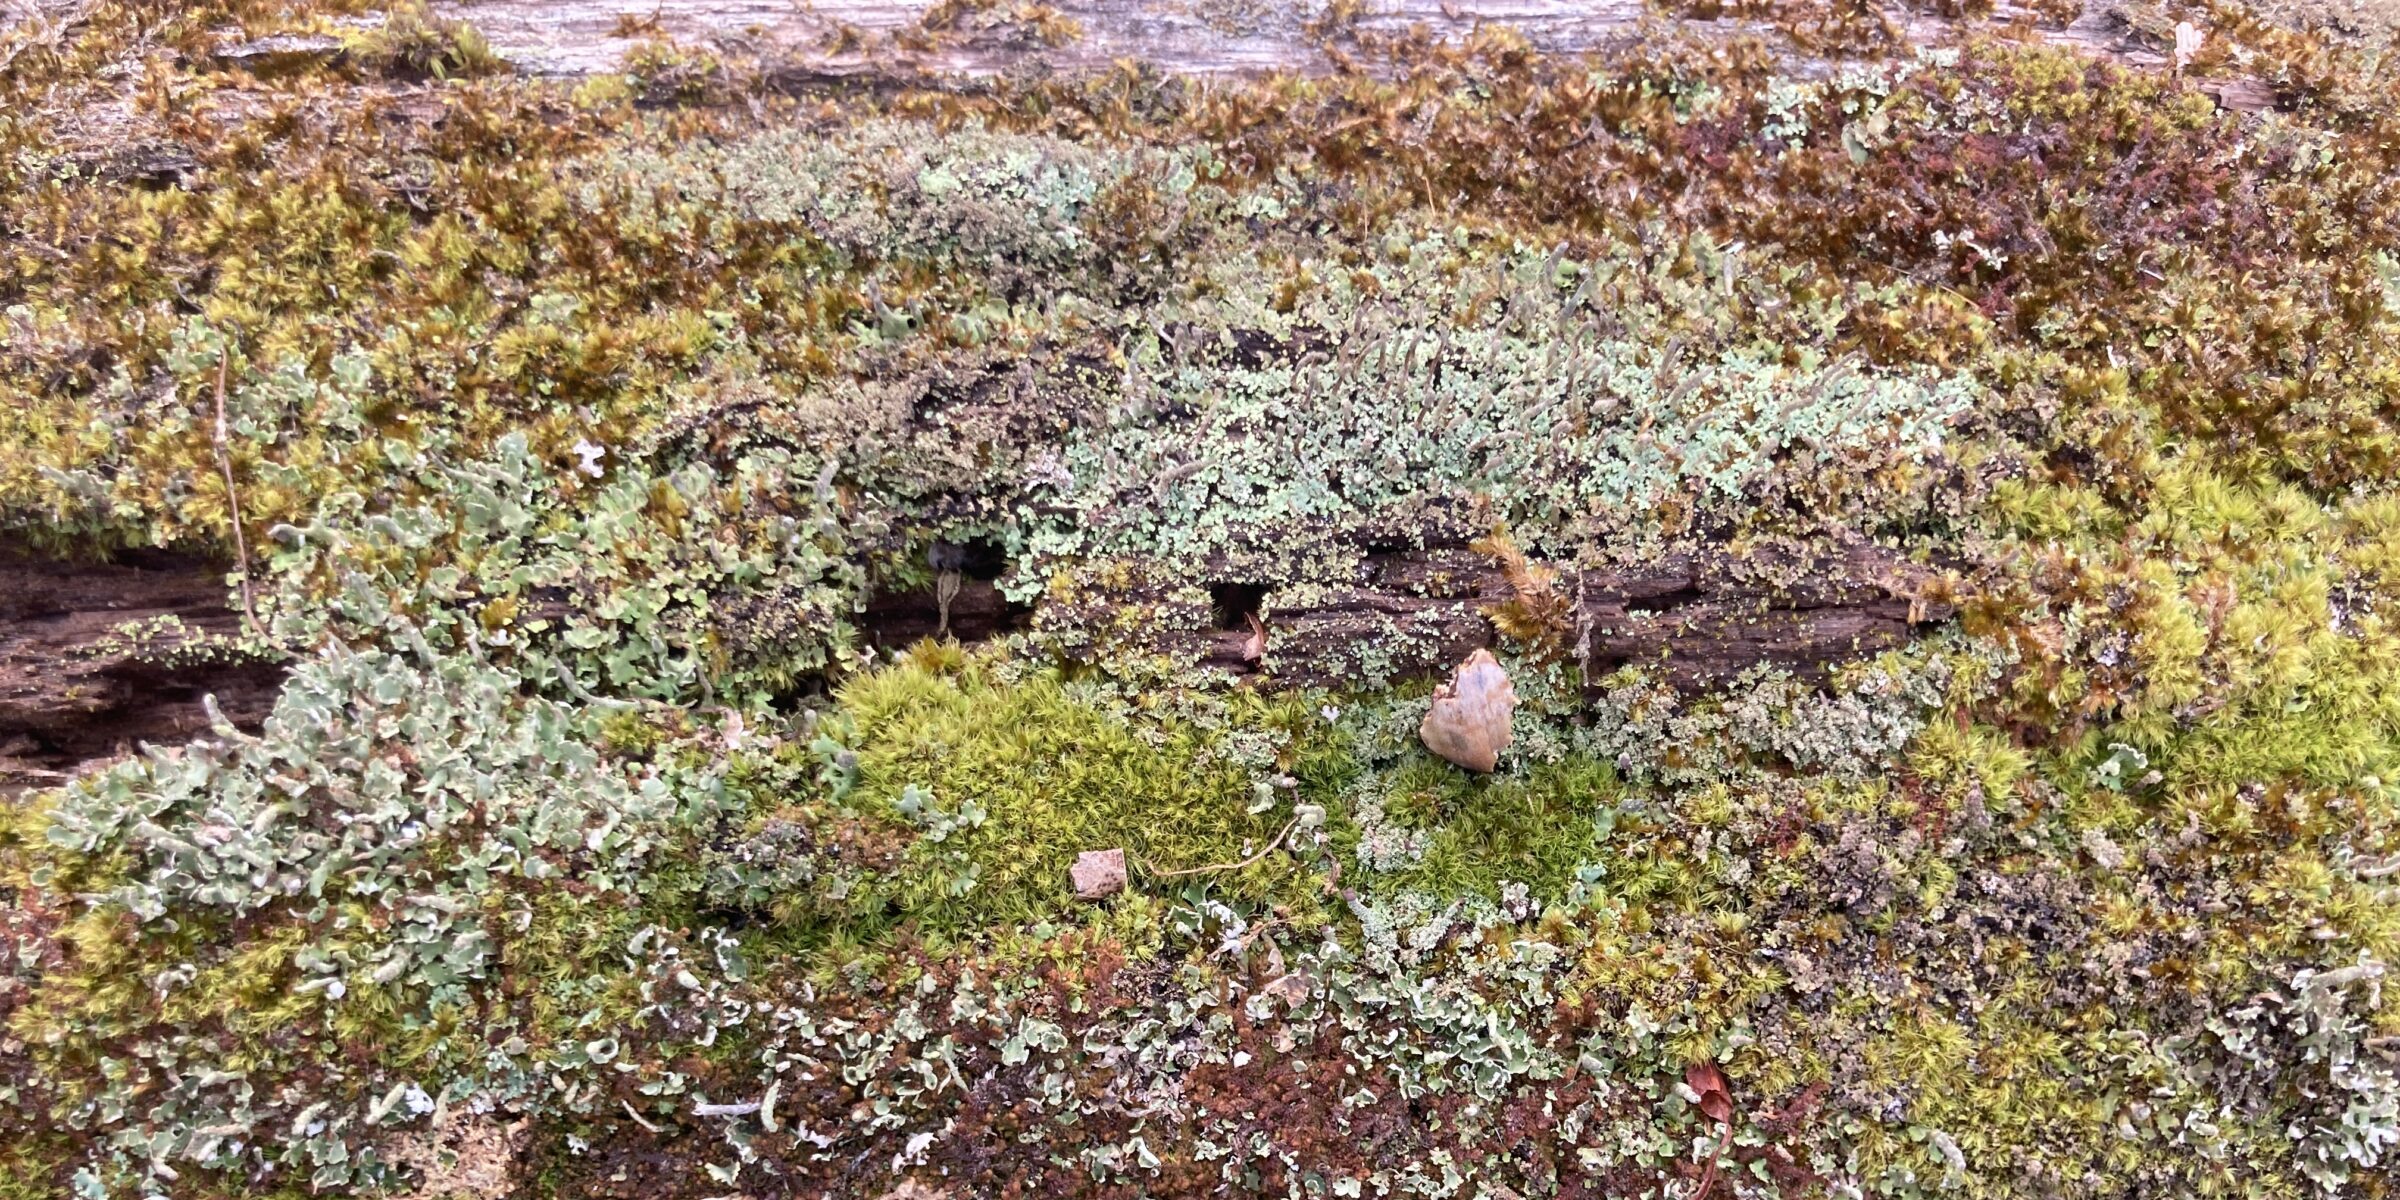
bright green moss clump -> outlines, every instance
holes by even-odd
[[[1289,788],[1254,787],[1225,741],[1242,734],[1204,732],[1175,722],[1135,725],[1044,677],[1007,685],[991,677],[992,666],[973,661],[936,667],[942,656],[929,656],[859,679],[839,693],[858,770],[857,802],[881,807],[922,830],[902,864],[901,893],[892,899],[906,917],[943,933],[1072,917],[1067,871],[1081,851],[1122,848],[1137,883],[1199,873],[1220,893],[1252,902],[1311,903],[1315,889],[1284,855],[1257,856],[1294,820]]]

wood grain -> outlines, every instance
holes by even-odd
[[[985,76],[1005,72],[1083,72],[1133,60],[1190,76],[1324,69],[1330,63],[1307,28],[1323,6],[1250,0],[1065,0],[1050,6],[1082,27],[1080,37],[1049,47],[1006,28],[946,31],[929,48],[906,49],[892,40],[921,26],[928,4],[893,0],[450,0],[437,10],[472,23],[519,70],[534,75],[583,76],[619,70],[626,52],[650,37],[734,48],[804,73],[829,77],[934,74]],[[1679,22],[1660,17],[1638,0],[1391,0],[1356,20],[1351,29],[1389,34],[1421,26],[1436,36],[1457,40],[1486,25],[1513,30],[1544,51],[1573,54],[1623,46],[1646,28],[1681,27],[1720,37],[1773,31],[1741,21]],[[2165,61],[2125,39],[2109,16],[2088,10],[2065,28],[2034,28],[2036,39],[2130,60]],[[1936,46],[1957,40],[1963,28],[1956,22],[1895,7],[1885,11],[1912,44]],[[1985,25],[2033,24],[2032,12],[2003,3]],[[1801,73],[1821,73],[1833,64],[1794,57]],[[835,49],[845,28],[861,35],[857,49]]]
[[[211,728],[202,697],[214,694],[220,710],[240,727],[255,728],[271,707],[283,675],[282,666],[212,654],[176,654],[209,637],[237,633],[240,621],[228,603],[225,567],[192,557],[152,553],[100,564],[61,563],[11,551],[0,555],[0,789],[55,783],[94,762],[131,752],[144,742],[174,745]],[[143,624],[163,630],[138,649],[124,631]]]

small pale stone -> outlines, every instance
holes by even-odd
[[[1097,900],[1121,892],[1126,886],[1127,878],[1124,851],[1120,849],[1082,852],[1070,871],[1078,899]]]
[[[1511,741],[1511,723],[1516,702],[1511,679],[1488,650],[1478,650],[1455,670],[1451,683],[1437,687],[1432,705],[1420,727],[1420,737],[1431,752],[1465,769],[1486,773],[1496,768],[1499,754]]]

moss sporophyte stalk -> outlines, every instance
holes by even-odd
[[[102,2],[0,26],[0,518],[15,557],[224,573],[224,609],[93,620],[78,662],[169,702],[230,665],[279,682],[272,698],[13,795],[0,825],[0,1196],[1677,1197],[2388,1197],[2400,1155],[2400,765],[2400,199],[2400,104],[2387,13],[2214,3],[2091,12],[2131,53],[2064,44],[2064,10],[1900,16],[1801,3],[1671,12],[1620,52],[1553,57],[1504,32],[1414,37],[1351,5],[1312,14],[1329,69],[1233,79],[1148,70],[829,82],[746,43],[678,44],[667,16],[622,20],[623,71],[569,82],[518,72],[453,10],[241,0],[166,10]],[[905,31],[842,31],[833,44],[1070,48],[1111,34],[1094,9],[949,3]]]

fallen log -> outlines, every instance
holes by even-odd
[[[1150,653],[1270,687],[1348,688],[1443,677],[1469,654],[1501,642],[1491,613],[1520,597],[1507,569],[1482,552],[1453,544],[1364,556],[1354,578],[1276,586],[1221,583],[1206,588],[1207,603],[1186,589],[1132,581],[1124,586],[1015,610],[991,581],[969,580],[952,602],[948,635],[968,643],[1029,629],[1070,658]],[[1760,665],[1819,681],[1837,666],[1897,647],[1956,614],[1953,605],[1927,598],[1937,572],[1866,540],[1819,543],[1781,541],[1757,548],[1702,542],[1625,565],[1534,564],[1556,573],[1561,625],[1557,644],[1593,688],[1619,666],[1640,665],[1661,681],[1690,692],[1724,684]],[[923,589],[876,595],[858,618],[870,643],[893,651],[938,633],[935,594]]]
[[[1047,4],[928,3],[923,0],[824,0],[804,5],[771,0],[648,0],[637,6],[603,0],[458,0],[436,6],[438,13],[473,24],[500,56],[526,74],[575,77],[620,71],[627,52],[655,39],[740,52],[770,66],[770,75],[811,83],[882,77],[1089,73],[1136,61],[1182,75],[1240,75],[1331,67],[1321,45],[1347,38],[1402,35],[1419,29],[1436,38],[1458,40],[1482,29],[1505,29],[1547,53],[1572,54],[1622,48],[1648,28],[1670,26],[1718,38],[1777,34],[1767,22],[1729,17],[1710,20],[1675,19],[1644,0],[1397,0],[1368,5],[1281,4],[1244,0],[1062,0]],[[2139,64],[2167,62],[2148,38],[2103,5],[2083,6],[2064,23],[2031,7],[2002,3],[1977,22],[1889,4],[1874,11],[1902,45],[1933,46],[1955,42],[1969,26],[2018,28],[2035,40]],[[1833,61],[1795,54],[1794,68],[1809,75],[1829,71]]]

